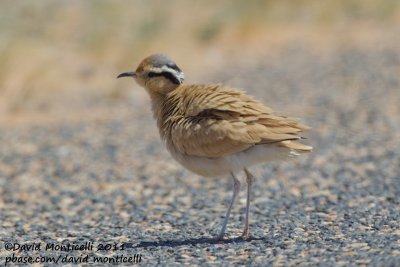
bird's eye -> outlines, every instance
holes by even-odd
[[[161,76],[160,73],[152,72],[150,72],[146,75],[150,78],[160,76]]]

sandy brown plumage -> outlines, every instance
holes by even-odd
[[[122,73],[118,77],[132,76],[139,85],[143,86],[150,95],[154,117],[157,121],[160,135],[171,155],[181,164],[190,171],[205,176],[218,176],[231,174],[234,184],[233,195],[220,232],[217,239],[223,238],[232,207],[240,189],[240,182],[235,176],[237,172],[244,171],[248,188],[247,195],[245,224],[242,238],[249,238],[249,217],[250,197],[253,180],[253,175],[249,172],[248,167],[259,163],[276,160],[284,160],[291,156],[298,156],[302,152],[309,152],[313,148],[299,142],[301,132],[309,128],[294,119],[273,114],[272,110],[242,91],[219,84],[198,85],[192,84],[183,84],[184,74],[174,61],[162,54],[156,54],[144,59],[139,65],[135,72]]]
[[[230,88],[219,84],[211,85],[189,85],[183,84],[165,96],[161,104],[161,109],[157,119],[159,123],[161,136],[180,153],[202,157],[217,158],[243,151],[255,145],[262,144],[278,145],[290,149],[305,151],[310,151],[311,147],[292,141],[300,139],[299,132],[308,128],[289,118],[274,115],[271,109],[239,90]]]

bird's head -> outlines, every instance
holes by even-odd
[[[184,79],[184,74],[172,59],[163,54],[153,54],[142,61],[138,66],[135,72],[126,72],[119,74],[117,78],[126,77],[133,77],[137,83],[152,93],[158,93],[165,94],[169,92],[174,89],[182,83]]]

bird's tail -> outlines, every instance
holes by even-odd
[[[312,150],[314,148],[310,146],[291,140],[280,141],[279,144],[280,146],[288,148],[293,150],[297,152],[308,152]]]

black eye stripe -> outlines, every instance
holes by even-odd
[[[149,72],[148,75],[148,77],[159,77],[161,76],[169,80],[173,83],[176,84],[180,84],[181,82],[180,80],[171,73],[169,72],[163,72],[159,73],[153,72]]]

